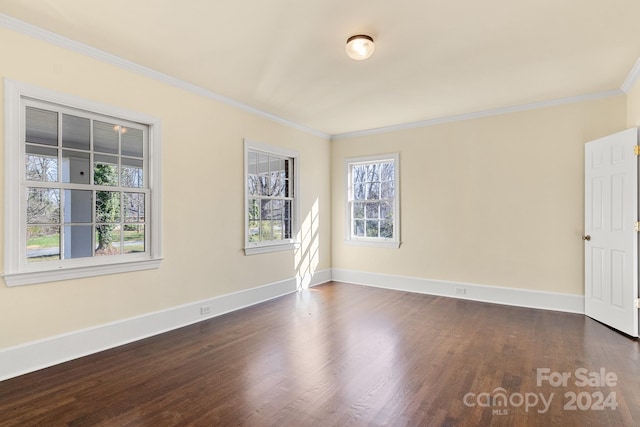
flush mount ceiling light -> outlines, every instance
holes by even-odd
[[[375,48],[373,38],[367,35],[355,35],[347,38],[346,48],[346,52],[349,58],[356,60],[363,60],[369,58],[373,53]]]

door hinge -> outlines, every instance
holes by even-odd
[[[640,309],[640,299],[635,299],[634,303],[634,307]]]
[[[640,156],[640,147],[639,145],[635,145],[634,148],[634,154],[638,156],[639,154]]]
[[[634,231],[636,232],[640,232],[640,221],[636,221],[635,223],[634,221]]]

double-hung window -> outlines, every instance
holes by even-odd
[[[5,207],[7,212],[5,279],[8,285],[26,284],[157,267],[159,259],[159,219],[157,162],[154,166],[150,160],[152,152],[158,156],[157,134],[151,135],[158,124],[129,117],[127,113],[57,95],[50,95],[29,87],[9,84],[13,99],[9,106],[6,123],[10,129],[7,133],[7,191]]]
[[[347,243],[358,245],[379,246],[396,248],[400,246],[399,213],[399,154],[393,154],[346,159],[347,194],[346,207],[346,239]]]
[[[297,191],[297,153],[289,150],[265,145],[245,140],[245,253],[249,255],[259,253],[285,250],[294,248],[297,223],[298,202]]]

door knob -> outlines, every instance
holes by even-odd
[[[589,235],[584,235],[586,236],[582,236],[582,239],[586,241],[590,241],[591,240],[591,236]]]

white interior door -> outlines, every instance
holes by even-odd
[[[638,309],[633,305],[638,296],[638,233],[633,229],[638,218],[638,158],[633,151],[638,139],[638,130],[634,128],[587,143],[585,149],[585,243],[585,314],[590,317],[634,337],[638,337]]]

